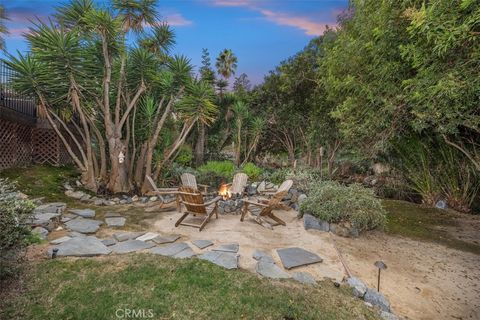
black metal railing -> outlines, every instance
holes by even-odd
[[[4,62],[0,60],[0,106],[14,111],[26,117],[31,118],[36,118],[36,103],[35,99],[26,95],[21,94],[17,93],[13,90],[12,84],[12,80],[15,76],[14,71],[9,68]],[[1,107],[0,110],[1,113]]]

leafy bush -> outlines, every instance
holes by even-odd
[[[180,148],[179,152],[174,162],[182,166],[186,167],[190,166],[194,157],[193,154],[192,147],[189,145],[185,144],[180,147]]]
[[[386,222],[386,212],[382,205],[380,200],[375,197],[373,190],[364,187],[358,184],[353,184],[349,186],[343,186],[337,182],[329,181],[325,181],[313,184],[308,197],[302,203],[300,209],[301,214],[308,213],[324,221],[334,223],[345,222],[349,222],[360,231],[384,227]]]
[[[242,167],[242,171],[252,180],[257,180],[263,173],[263,169],[257,166],[253,163],[249,163],[251,162],[247,163]]]
[[[200,166],[197,170],[201,173],[203,174],[208,173],[215,173],[216,175],[224,177],[226,179],[232,179],[235,171],[235,166],[233,162],[229,161],[209,161],[205,164]]]
[[[14,272],[16,263],[18,260],[19,254],[24,247],[29,243],[31,236],[30,227],[26,224],[27,220],[31,218],[34,206],[31,201],[19,199],[15,186],[8,179],[0,179],[0,278],[4,278],[10,275]]]
[[[281,169],[277,169],[275,170],[269,175],[268,180],[273,183],[277,185],[281,184],[282,182],[286,180],[288,175],[289,175],[290,171],[291,170],[283,168]]]
[[[273,171],[268,178],[269,181],[275,184],[279,185],[284,181],[288,179],[293,180],[295,187],[304,192],[308,192],[310,189],[312,184],[317,183],[321,178],[320,169],[304,168],[297,168],[296,170],[284,168]]]

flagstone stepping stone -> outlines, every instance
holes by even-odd
[[[256,267],[256,269],[255,267],[256,272],[265,277],[271,278],[274,279],[285,279],[290,278],[290,275],[275,264],[271,262],[261,259],[257,262]]]
[[[63,213],[63,212],[66,207],[66,203],[62,202],[52,202],[54,203],[49,203],[41,205],[35,208],[33,212],[34,214],[41,213]]]
[[[200,259],[208,261],[227,269],[237,269],[238,267],[238,255],[234,253],[230,252],[216,251],[209,251],[199,256]]]
[[[90,209],[71,209],[68,211],[74,214],[75,214],[84,218],[91,218],[95,217],[95,211]]]
[[[67,213],[65,214],[63,214],[60,220],[63,223],[67,222],[77,217],[78,216],[73,214]]]
[[[277,248],[277,252],[281,260],[283,265],[286,269],[290,269],[296,267],[317,263],[323,262],[323,259],[316,254],[308,251],[301,248],[295,247],[288,248],[278,249]]]
[[[304,272],[295,272],[292,274],[292,278],[297,281],[304,284],[315,285],[318,283],[316,281],[311,274]]]
[[[127,218],[121,217],[109,217],[111,218],[106,218],[105,221],[108,227],[122,227],[125,225],[126,219]]]
[[[190,247],[186,249],[173,256],[175,258],[183,259],[188,258],[194,257],[196,255],[193,250]]]
[[[121,217],[123,216],[119,213],[115,212],[107,212],[104,217],[106,218]]]
[[[75,231],[82,233],[94,233],[98,230],[100,225],[104,223],[101,221],[89,219],[85,219],[81,217],[79,217],[66,222],[65,224],[70,230]]]
[[[86,237],[76,237],[62,243],[53,247],[48,250],[49,256],[51,256],[53,248],[58,248],[57,256],[77,256],[82,257],[89,256],[104,255],[108,254],[112,251],[104,245],[99,239],[93,236]]]
[[[86,237],[86,235],[75,231],[71,231],[73,232],[69,232],[68,235],[73,238],[76,237]]]
[[[48,230],[42,227],[35,227],[32,231],[32,233],[36,234],[43,240],[45,240],[49,232]]]
[[[156,247],[150,250],[151,253],[157,254],[165,256],[174,256],[185,250],[190,248],[187,243],[181,242],[183,243],[175,243],[159,247]]]
[[[179,239],[181,236],[176,234],[175,235],[171,235],[163,236],[160,235],[154,238],[153,241],[158,244],[172,243]]]
[[[113,236],[116,240],[120,242],[128,240],[132,240],[137,238],[144,234],[146,234],[142,232],[123,232],[119,233],[115,233]]]
[[[160,235],[157,233],[152,232],[148,232],[136,238],[136,240],[145,241],[153,240],[154,239]]]
[[[261,260],[266,262],[275,263],[274,259],[270,255],[263,251],[259,250],[255,250],[252,256],[255,260],[259,261]]]
[[[215,251],[219,251],[228,252],[237,253],[239,249],[239,244],[237,243],[233,243],[231,244],[222,245],[219,247],[212,250]]]
[[[118,242],[113,238],[106,238],[108,239],[103,239],[101,240],[104,245],[109,246],[116,244]]]
[[[55,245],[60,244],[69,240],[73,238],[69,236],[64,236],[59,238],[58,238],[51,241],[50,240],[50,244],[54,244]]]
[[[193,244],[199,248],[202,249],[206,248],[214,244],[213,243],[213,242],[209,240],[193,240],[192,243]]]
[[[155,245],[153,244],[138,240],[129,240],[121,242],[120,242],[113,245],[109,247],[114,253],[121,254],[127,253],[134,252],[151,248]]]

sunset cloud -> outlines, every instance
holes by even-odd
[[[318,36],[323,34],[326,29],[326,24],[320,22],[316,22],[306,17],[295,16],[291,16],[286,14],[275,12],[268,10],[260,10],[260,12],[267,20],[275,23],[279,25],[289,26],[297,28],[303,30],[307,35]]]
[[[212,0],[212,4],[216,6],[233,7],[249,7],[253,5],[254,1],[250,0]]]
[[[10,28],[9,27],[8,32],[5,36],[5,38],[16,39],[24,38],[23,37],[24,34],[29,32],[30,31],[29,28],[25,27],[21,27],[23,28]]]

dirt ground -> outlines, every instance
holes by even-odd
[[[344,238],[317,231],[304,231],[302,220],[297,219],[295,211],[278,211],[277,215],[287,222],[287,227],[277,226],[272,230],[263,227],[254,222],[252,218],[246,218],[244,222],[240,222],[240,215],[221,215],[218,220],[213,219],[202,232],[187,226],[173,227],[180,215],[177,211],[147,214],[143,219],[136,219],[139,225],[146,226],[148,230],[166,234],[181,234],[183,241],[206,239],[213,241],[216,245],[236,242],[240,244],[239,263],[241,268],[254,271],[255,265],[252,254],[256,248],[270,253],[280,266],[280,261],[274,249],[297,246],[316,253],[324,259],[323,263],[297,268],[290,272],[301,271],[308,272],[318,279],[327,279],[341,280],[346,274],[335,247],[334,240],[352,274],[362,279],[371,287],[377,287],[377,271],[373,264],[377,260],[383,260],[388,267],[382,274],[381,290],[391,302],[393,312],[407,319],[480,319],[480,255],[456,250],[435,243],[412,240],[407,238],[387,235],[381,232],[371,232],[356,239]],[[129,215],[128,209],[124,214]]]

